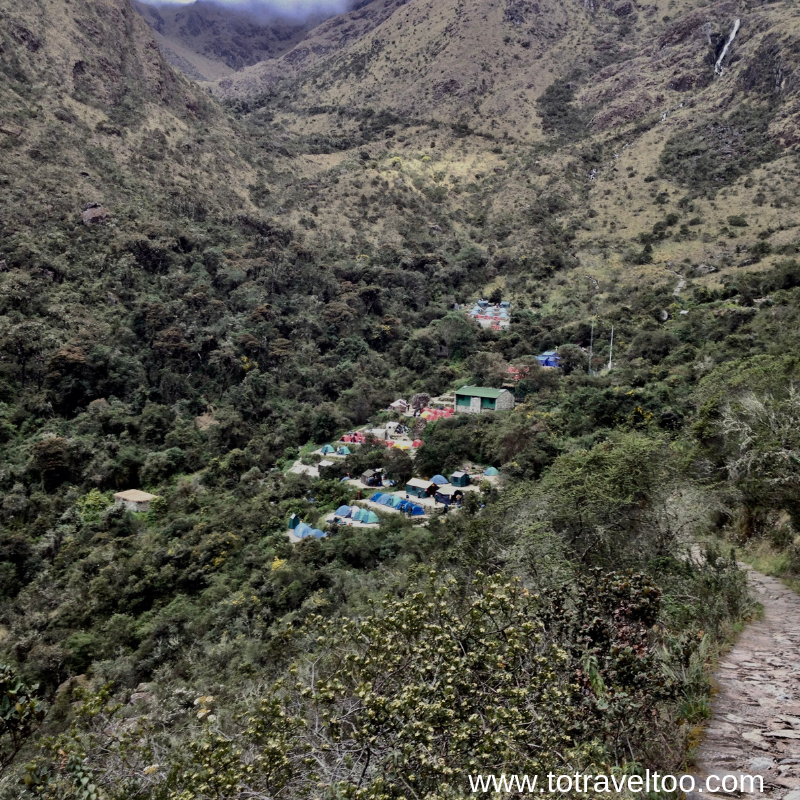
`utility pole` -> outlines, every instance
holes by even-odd
[[[592,320],[590,342],[590,352],[589,359],[588,374],[592,374],[593,345],[594,327],[595,319],[593,316]]]
[[[608,366],[608,370],[610,370],[612,365],[613,344],[614,332],[614,328],[612,324],[611,335],[610,346]]]

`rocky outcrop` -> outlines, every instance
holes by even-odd
[[[98,203],[91,203],[86,206],[82,212],[81,218],[84,225],[90,225],[103,223],[107,221],[111,215],[109,210]]]

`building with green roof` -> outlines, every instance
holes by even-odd
[[[454,410],[458,413],[481,413],[500,410],[510,410],[514,408],[515,402],[513,394],[505,389],[497,389],[488,387],[468,386],[463,386],[455,392]]]

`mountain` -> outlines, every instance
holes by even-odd
[[[324,20],[324,16],[312,16],[299,23],[286,17],[256,18],[247,12],[204,0],[182,5],[154,5],[134,0],[133,5],[150,25],[163,52],[171,64],[195,80],[214,80],[261,61],[278,57],[298,44],[311,29]]]
[[[682,771],[709,711],[708,661],[754,613],[739,557],[797,579],[800,281],[797,211],[800,18],[791,2],[534,0],[375,0],[302,32],[287,51],[200,85],[171,66],[212,76],[222,57],[246,60],[275,40],[255,26],[233,48],[233,18],[208,16],[195,27],[167,14],[160,37],[128,0],[0,0],[0,708],[0,800],[42,797],[174,798],[460,797],[475,773],[597,772]],[[422,524],[351,478],[370,470],[401,500],[408,479],[469,472],[461,509],[430,502]],[[387,409],[399,396],[425,403],[466,386],[514,392],[514,410],[402,417]],[[347,455],[323,446],[391,421],[410,426],[409,451],[370,434]],[[511,306],[508,327],[484,327],[463,311],[481,298]],[[146,490],[147,506],[130,509],[115,494]],[[379,523],[353,524],[352,507],[374,509]],[[286,528],[299,517],[315,534],[298,541]],[[540,367],[544,350],[559,368]]]
[[[716,285],[774,245],[776,262],[787,245],[793,215],[782,175],[792,168],[800,121],[796,65],[798,26],[790,4],[672,3],[667,6],[571,1],[522,4],[419,2],[397,5],[370,6],[324,23],[285,56],[247,68],[212,84],[213,93],[246,111],[303,161],[313,191],[308,202],[330,214],[327,225],[359,217],[362,208],[381,231],[395,217],[384,190],[364,191],[361,177],[340,178],[333,187],[327,178],[336,164],[373,163],[396,208],[402,211],[404,199],[434,197],[440,213],[418,220],[418,230],[445,225],[481,243],[485,237],[509,263],[549,261],[540,228],[529,229],[544,202],[553,210],[544,215],[569,232],[568,260],[599,277],[614,274],[624,283],[632,273],[625,265],[646,259],[634,273],[657,283],[671,282],[673,273],[711,265],[714,277],[694,276],[702,283]],[[341,199],[345,182],[362,203],[358,210]],[[741,25],[719,66],[715,67],[736,19]],[[747,227],[730,228],[728,216],[749,219]],[[368,11],[372,14],[365,29],[350,28]],[[380,213],[365,211],[376,203],[385,205]],[[717,190],[725,196],[724,209],[716,201]],[[416,215],[408,208],[406,226]]]

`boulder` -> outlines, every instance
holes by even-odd
[[[706,264],[700,264],[695,268],[695,272],[700,275],[706,275],[714,273],[718,271],[716,267]]]
[[[100,204],[92,203],[85,207],[82,213],[82,222],[86,225],[99,224],[108,220],[111,216],[109,210]]]

